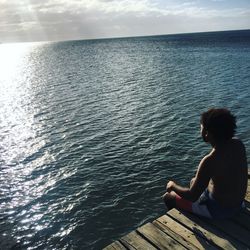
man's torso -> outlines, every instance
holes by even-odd
[[[209,190],[212,194],[215,200],[223,206],[233,207],[237,206],[241,203],[244,198],[246,192],[247,184],[247,164],[244,145],[240,141],[236,139],[231,139],[223,148],[213,150],[210,155],[211,159],[212,178],[209,186]]]

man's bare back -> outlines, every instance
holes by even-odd
[[[209,190],[212,194],[215,199],[223,206],[232,207],[237,206],[241,203],[245,196],[247,187],[247,163],[245,149],[243,143],[239,140],[233,138],[225,144],[223,146],[213,149],[209,155],[211,171],[212,175],[211,179],[212,181],[212,185],[209,185]]]

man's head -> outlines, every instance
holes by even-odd
[[[215,144],[221,143],[225,142],[233,137],[235,133],[236,127],[236,118],[226,109],[217,109],[213,108],[202,114],[201,116],[202,136],[205,142],[211,142],[210,140],[211,136]],[[210,134],[210,139],[209,137]]]

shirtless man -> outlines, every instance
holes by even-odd
[[[166,188],[167,192],[163,196],[166,206],[170,209],[175,207],[203,216],[210,218],[227,218],[232,216],[238,212],[244,205],[243,201],[245,196],[247,187],[248,171],[245,148],[243,144],[239,139],[233,138],[236,127],[235,117],[226,109],[211,109],[201,115],[201,134],[204,141],[212,145],[212,151],[202,159],[200,163],[195,177],[191,180],[189,188],[180,186],[173,181],[168,181]]]

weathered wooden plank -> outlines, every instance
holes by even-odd
[[[217,249],[217,248],[213,246],[207,241],[203,238],[198,235],[196,235],[190,230],[185,227],[170,217],[166,215],[164,215],[153,222],[153,224],[154,224],[181,244],[188,248],[189,249]]]
[[[248,179],[248,188],[246,193],[245,200],[248,200],[246,201],[250,202],[250,179]]]
[[[191,230],[196,234],[202,237],[208,241],[213,245],[217,246],[223,249],[248,249],[245,245],[231,237],[222,232],[215,227],[205,222],[203,218],[202,219],[194,215],[185,213],[185,214],[181,212],[176,209],[173,209],[168,212],[169,216],[183,224],[183,225]]]
[[[150,249],[151,250],[158,249],[156,248],[146,240],[139,235],[136,231],[132,231],[132,232],[121,238],[120,241],[129,249],[145,250]]]
[[[147,223],[147,224],[137,229],[138,232],[145,237],[154,245],[158,248],[161,249],[171,249],[169,250],[178,249],[186,249],[176,241],[159,229],[152,224],[151,223]]]
[[[250,202],[250,188],[248,185],[248,187],[245,198],[246,201]]]
[[[216,227],[220,230],[228,235],[230,235],[230,237],[234,238],[238,241],[240,241],[249,247],[250,247],[250,232],[246,229],[240,226],[239,224],[235,223],[231,220],[206,220],[206,222]]]
[[[250,168],[248,168],[248,186],[245,198],[246,210],[247,213],[250,214]]]
[[[103,249],[104,250],[126,250],[126,248],[118,241],[116,241],[114,242]]]
[[[245,198],[246,201],[250,202],[250,191],[247,191]]]

